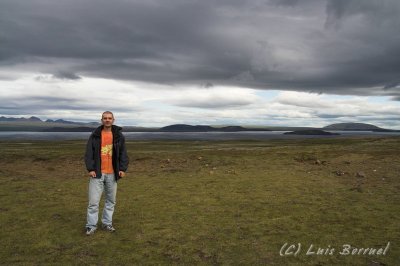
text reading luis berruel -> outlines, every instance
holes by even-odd
[[[344,244],[339,247],[333,247],[330,245],[323,247],[317,246],[313,244],[305,245],[304,246],[300,243],[293,244],[291,243],[284,243],[280,249],[280,256],[295,256],[303,254],[309,256],[326,256],[339,254],[345,256],[351,255],[362,256],[385,256],[389,250],[390,242],[387,242],[386,246],[378,247],[356,247],[349,244]]]

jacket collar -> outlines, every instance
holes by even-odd
[[[112,125],[112,128],[111,128],[114,138],[119,138],[120,136],[120,132],[122,129],[123,128],[115,125]],[[101,136],[101,132],[104,127],[104,125],[102,125],[98,127],[93,131],[93,135],[99,137]]]

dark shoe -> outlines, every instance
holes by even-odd
[[[86,230],[86,234],[87,236],[92,235],[95,233],[96,229],[97,228],[91,227],[87,227]]]
[[[109,231],[110,232],[115,232],[116,231],[114,227],[110,224],[108,225],[102,224],[102,228],[105,230]]]

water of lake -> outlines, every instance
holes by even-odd
[[[276,139],[296,139],[319,138],[337,138],[353,136],[400,136],[400,132],[385,132],[355,131],[329,131],[332,132],[339,133],[340,135],[329,136],[319,135],[284,135],[283,133],[288,131],[246,131],[242,132],[123,132],[127,140],[241,140],[248,139],[253,140]],[[91,132],[33,132],[11,131],[2,131],[0,134],[0,140],[87,140]]]

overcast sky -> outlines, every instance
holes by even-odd
[[[205,0],[193,1],[187,0],[0,0],[0,94],[1,100],[0,115],[18,117],[37,116],[43,120],[60,118],[77,121],[99,121],[102,110],[114,111],[118,125],[163,126],[176,123],[210,124],[322,126],[339,122],[363,122],[389,128],[400,128],[400,1],[396,0],[254,0],[250,1],[228,0],[217,1]]]

